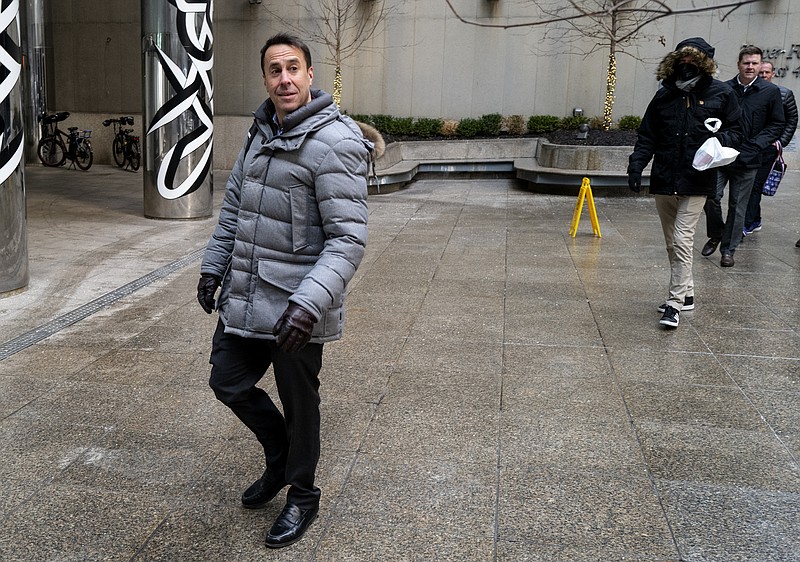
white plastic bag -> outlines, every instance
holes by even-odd
[[[732,148],[722,146],[716,137],[710,137],[701,146],[697,151],[693,160],[693,167],[700,171],[722,166],[732,163],[739,156],[739,151]],[[704,123],[706,127],[710,132],[715,133],[721,128],[721,121],[717,118],[709,118]]]

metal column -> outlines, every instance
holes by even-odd
[[[22,96],[21,73],[22,59],[19,4],[19,0],[3,1],[0,7],[0,294],[26,288],[28,281],[28,259],[26,229],[26,211],[24,169],[24,121],[22,111]]]
[[[185,219],[209,217],[212,212],[213,173],[212,158],[213,124],[213,46],[212,23],[213,0],[142,0],[142,11],[144,156],[144,216],[152,218]]]
[[[38,119],[39,115],[46,111],[46,55],[45,32],[44,0],[26,0],[20,12],[22,17],[23,27],[26,31],[23,35],[23,88],[25,93],[24,118],[26,135],[25,144],[26,161],[30,163],[36,162],[37,158],[36,150],[41,136],[41,131]]]

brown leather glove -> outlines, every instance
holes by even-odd
[[[288,353],[299,351],[310,341],[314,324],[316,320],[311,314],[297,304],[290,303],[273,328],[273,332],[276,338],[276,344],[281,351]]]
[[[220,280],[215,276],[208,274],[201,274],[201,275],[197,288],[197,299],[203,309],[206,313],[211,314],[215,306],[215,301],[214,296],[217,289],[220,285]]]

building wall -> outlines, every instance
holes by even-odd
[[[578,47],[591,48],[591,43],[548,42],[547,33],[552,27],[521,27],[504,30],[475,27],[459,22],[443,0],[387,0],[395,11],[358,55],[345,62],[342,108],[353,113],[381,113],[399,116],[450,118],[477,117],[487,113],[568,115],[579,106],[590,116],[603,114],[607,50],[585,56],[569,53]],[[103,116],[142,112],[140,3],[123,0],[61,0],[47,3],[49,53],[48,108]],[[764,0],[741,8],[721,21],[719,11],[662,19],[646,27],[632,57],[619,55],[614,116],[641,115],[658,85],[653,74],[658,61],[682,39],[700,34],[716,47],[721,79],[734,76],[739,46],[749,43],[760,45],[786,75],[775,80],[800,93],[800,9],[800,3],[787,0]],[[214,17],[215,61],[215,115],[233,118],[218,121],[217,130],[224,123],[238,123],[262,102],[265,95],[258,59],[259,50],[267,36],[286,29],[269,13],[270,8],[293,25],[308,28],[304,10],[292,3],[263,0],[263,4],[251,4],[246,0],[216,1]],[[513,25],[536,19],[528,0],[452,0],[464,18]],[[322,45],[311,42],[315,71],[314,86],[332,91],[333,70]],[[219,161],[229,161],[239,137],[226,133],[220,137],[236,139]],[[302,0],[313,6],[322,0]],[[364,0],[363,7],[375,5]]]
[[[47,34],[47,72],[48,110],[99,111],[113,114],[141,112],[141,40],[139,3],[122,0],[61,0],[44,4]]]

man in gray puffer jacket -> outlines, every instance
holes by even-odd
[[[261,50],[261,66],[268,98],[255,113],[255,125],[230,174],[217,226],[204,253],[197,299],[208,314],[216,307],[221,315],[213,338],[210,385],[216,396],[253,432],[265,450],[266,472],[242,494],[244,508],[261,508],[288,485],[286,505],[266,535],[266,545],[274,549],[297,542],[317,516],[321,491],[313,484],[320,451],[319,373],[322,363],[323,343],[341,338],[345,289],[363,258],[367,237],[367,173],[371,143],[364,139],[356,123],[340,114],[329,93],[311,89],[313,73],[309,48],[297,37],[281,34],[270,38]],[[262,389],[256,386],[271,364],[284,415]],[[213,298],[221,286],[217,303]]]

